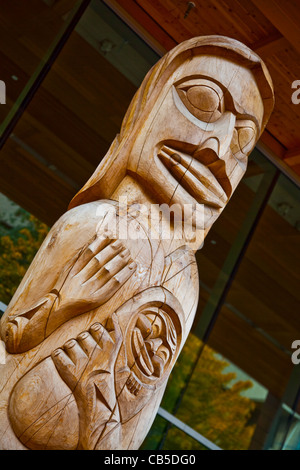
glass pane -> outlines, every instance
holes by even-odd
[[[294,366],[291,359],[293,341],[300,338],[299,304],[300,300],[299,286],[300,276],[300,235],[299,231],[300,209],[300,190],[281,174],[277,182],[256,228],[215,323],[208,340],[209,345],[228,359],[265,388],[269,393],[262,410],[265,416],[264,431],[259,427],[253,437],[252,448],[262,448],[272,430],[273,421],[278,414],[281,400],[286,401],[286,389],[294,386],[289,383]],[[297,394],[297,383],[295,391],[289,389],[289,394]]]
[[[143,444],[140,448],[140,450],[207,450],[204,446],[190,436],[167,421],[163,418],[158,415],[157,416]]]
[[[166,408],[183,422],[221,448],[227,450],[241,450],[250,448],[256,425],[260,416],[261,410],[268,396],[268,390],[226,358],[215,351],[210,347],[203,344],[195,335],[190,334],[181,354],[172,372],[162,404]]]
[[[200,442],[198,442],[190,436],[185,433],[173,425],[170,425],[167,429],[166,435],[164,436],[159,448],[159,449],[164,450],[207,450]]]
[[[211,345],[223,353],[260,382],[264,384],[269,391],[279,398],[282,397],[293,366],[291,359],[293,341],[300,338],[300,320],[299,313],[300,293],[299,289],[300,275],[300,235],[299,231],[300,209],[300,190],[281,174],[236,275],[209,341]]]
[[[165,430],[168,425],[168,423],[165,419],[158,415],[157,415],[148,434],[141,447],[140,446],[140,450],[154,450],[159,449],[159,446],[163,436]]]
[[[66,43],[50,71],[27,108],[2,150],[2,167],[0,180],[4,193],[51,226],[67,209],[69,202],[75,194],[90,177],[119,131],[124,115],[133,96],[144,75],[158,59],[157,55],[110,10],[101,1],[93,0],[81,18],[77,26]]]
[[[38,250],[48,231],[48,227],[36,218],[14,203],[2,194],[0,194],[0,294],[0,303],[8,305],[14,293],[22,279],[33,258]],[[0,317],[4,309],[2,305]]]
[[[202,337],[207,327],[205,323],[206,317],[208,323],[213,314],[240,253],[270,184],[276,172],[275,168],[256,148],[252,153],[248,165],[247,172],[234,193],[226,207],[207,235],[203,248],[196,253],[200,282],[200,296],[197,314],[194,325],[197,325],[197,335]],[[203,326],[197,324],[199,319]]]
[[[269,450],[300,450],[300,414],[283,404],[280,410],[279,415],[277,419],[276,426],[276,431],[274,434],[273,442],[266,448]]]
[[[8,2],[1,2],[0,17],[0,31],[1,49],[0,53],[1,71],[1,80],[6,84],[6,104],[0,107],[0,136],[35,79],[70,22],[82,1],[74,0],[65,1],[45,0],[31,0],[30,5],[22,0],[12,0]]]
[[[300,338],[300,319],[299,315],[300,293],[299,287],[300,281],[300,190],[285,177],[281,175],[274,189],[242,262],[226,300],[228,308],[232,307],[248,320],[252,322],[254,327],[263,334],[279,348],[291,354],[291,345],[293,341]]]
[[[297,413],[290,413],[288,417],[287,423],[288,427],[287,426],[287,431],[284,435],[284,442],[282,448],[284,450],[300,450],[300,415]],[[274,447],[276,448],[276,443]]]

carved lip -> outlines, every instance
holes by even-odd
[[[197,157],[181,151],[176,150],[166,145],[162,145],[157,154],[164,166],[169,170],[172,175],[188,193],[194,197],[198,203],[205,204],[217,209],[224,207],[228,200],[228,196],[220,183],[212,171],[213,167],[217,172],[219,169],[218,164],[219,158],[216,156],[215,160],[207,165],[199,160],[202,157]]]

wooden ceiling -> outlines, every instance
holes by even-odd
[[[188,15],[185,19],[189,1],[185,0],[104,0],[129,21],[135,22],[137,30],[143,28],[144,35],[163,51],[171,49],[178,43],[195,36],[220,34],[234,38],[246,44],[260,55],[267,65],[274,83],[276,103],[274,111],[266,130],[261,139],[262,144],[278,157],[298,175],[300,175],[300,105],[292,104],[291,97],[293,92],[292,83],[296,80],[300,80],[300,7],[299,0],[235,0],[194,0],[195,7],[190,10]]]

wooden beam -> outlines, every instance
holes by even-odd
[[[277,34],[276,36],[271,37],[266,41],[261,41],[251,46],[251,47],[257,54],[263,58],[267,58],[277,54],[279,50],[290,47],[290,44],[285,37],[284,38],[281,34]]]
[[[283,2],[282,0],[252,0],[252,2],[265,16],[291,44],[300,53],[300,12],[298,0],[291,0]]]
[[[133,0],[104,0],[104,3],[108,5],[117,14],[139,35],[159,54],[162,55],[177,45],[177,43],[150,15]]]
[[[286,150],[280,142],[266,129],[261,136],[259,141],[265,145],[268,149],[280,159],[283,159],[286,152]]]
[[[288,165],[292,167],[300,164],[300,148],[295,148],[297,149],[292,149],[287,151],[284,156],[284,162]]]

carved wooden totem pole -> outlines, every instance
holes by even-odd
[[[150,70],[136,94],[125,116],[120,133],[92,177],[71,202],[70,208],[51,229],[1,320],[1,337],[6,349],[6,363],[0,366],[0,448],[5,449],[138,449],[152,424],[172,368],[191,328],[198,301],[198,276],[194,253],[201,245],[212,224],[219,216],[246,170],[248,156],[262,132],[272,111],[274,99],[271,79],[265,66],[258,56],[241,43],[225,37],[211,36],[191,39],[179,45],[165,56]],[[179,208],[180,217],[167,213],[170,206]],[[191,230],[178,230],[184,219]]]

